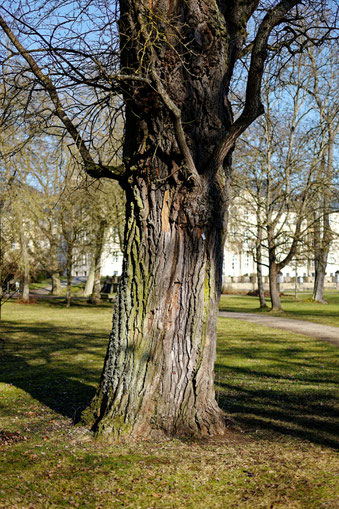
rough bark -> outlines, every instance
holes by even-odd
[[[278,270],[277,265],[275,262],[271,262],[269,268],[269,284],[270,292],[271,306],[271,311],[282,311],[281,301],[280,294],[277,281]]]
[[[242,4],[235,2],[224,9],[217,5],[198,1],[152,2],[121,0],[120,7],[121,68],[126,74],[138,76],[139,80],[132,86],[127,80],[123,85],[126,116],[124,153],[125,178],[121,180],[126,192],[126,221],[123,272],[115,305],[113,327],[100,385],[96,395],[83,417],[98,433],[114,436],[127,432],[136,436],[154,433],[201,435],[223,434],[225,429],[223,415],[216,402],[214,391],[214,367],[216,343],[216,320],[221,289],[223,245],[228,202],[231,155],[235,140],[262,111],[260,96],[260,81],[266,56],[265,46],[269,32],[282,14],[271,10],[266,17],[254,46],[243,113],[235,122],[227,96],[234,65],[246,36],[246,23],[257,4],[253,2]]]
[[[221,286],[223,239],[223,216],[218,189],[215,185],[202,197],[194,196],[185,188],[170,189],[167,184],[148,186],[139,178],[128,195],[126,217],[126,249],[120,286],[115,305],[113,328],[101,383],[98,392],[86,414],[86,419],[95,430],[116,436],[125,431],[132,432],[134,436],[148,434],[155,430],[171,434],[221,434],[224,430],[223,418],[215,400],[213,371],[215,358],[216,317]],[[196,204],[194,213],[191,206],[193,197]]]
[[[158,93],[143,84],[125,89],[126,121],[124,160],[127,168],[125,250],[122,276],[115,304],[112,332],[99,390],[83,417],[95,431],[113,436],[126,432],[135,436],[161,432],[167,434],[212,435],[224,433],[224,418],[215,400],[214,385],[214,368],[216,341],[216,320],[222,280],[222,263],[230,158],[226,157],[222,164],[214,157],[213,150],[232,120],[226,97],[233,48],[225,20],[218,10],[197,2],[164,4],[164,12],[154,13],[140,9],[136,27],[130,2],[123,2],[120,25],[122,44],[122,67],[140,73],[140,52],[148,53],[151,78]],[[148,43],[147,36],[153,25],[168,38],[160,50],[156,45],[143,49]],[[185,58],[183,42],[189,42],[190,50]],[[166,91],[158,83],[161,75]],[[176,36],[180,29],[181,39]]]

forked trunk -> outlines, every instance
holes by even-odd
[[[217,189],[209,190],[205,196],[192,196],[184,187],[172,189],[160,184],[148,187],[139,179],[128,196],[123,272],[115,306],[112,334],[99,390],[83,417],[95,430],[115,436],[123,432],[131,433],[135,436],[149,434],[153,431],[169,434],[220,434],[224,432],[223,416],[215,400],[213,371],[215,362],[216,318],[221,287],[223,241],[222,227],[223,211],[217,198]],[[207,214],[206,200],[213,209]]]
[[[213,151],[233,121],[231,109],[226,96],[237,52],[242,42],[243,32],[237,17],[228,25],[225,18],[216,6],[201,2],[161,2],[153,6],[153,2],[125,0],[120,2],[121,68],[141,79],[132,85],[128,80],[124,85],[125,115],[125,138],[123,158],[126,172],[123,182],[126,193],[126,221],[123,272],[115,304],[113,327],[100,386],[84,418],[97,432],[115,436],[124,432],[146,436],[152,433],[203,435],[224,433],[224,419],[215,399],[213,374],[216,344],[216,320],[221,289],[223,237],[227,201],[232,143],[222,157]]]

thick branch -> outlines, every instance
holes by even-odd
[[[152,56],[151,65],[151,74],[155,82],[157,92],[165,105],[171,113],[172,117],[176,140],[183,156],[188,170],[192,178],[198,186],[201,182],[201,178],[197,170],[191,153],[186,140],[186,136],[182,124],[181,115],[181,111],[172,100],[166,90],[160,78],[155,69],[154,62],[156,58],[154,49],[151,45],[150,51]],[[146,28],[142,16],[138,15],[138,20],[143,34],[146,40],[148,39],[147,29]]]
[[[261,87],[265,61],[267,56],[267,52],[268,40],[273,28],[283,21],[285,16],[293,7],[299,3],[298,0],[282,0],[276,7],[268,11],[258,29],[257,34],[253,42],[253,46],[250,67],[247,81],[245,105],[241,114],[224,135],[213,153],[210,167],[219,169],[221,167],[225,158],[234,145],[238,138],[257,117],[264,113],[264,108],[261,101]]]
[[[157,88],[157,91],[164,103],[172,114],[174,128],[177,142],[185,161],[187,168],[191,175],[194,181],[199,184],[201,180],[192,157],[192,155],[187,144],[185,134],[182,125],[181,116],[181,112],[180,110],[171,99],[167,93],[158,75],[154,69],[151,74],[155,80]]]

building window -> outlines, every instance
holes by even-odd
[[[233,254],[232,257],[232,270],[236,270],[235,269],[237,262],[237,258],[235,254]]]

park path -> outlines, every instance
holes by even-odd
[[[270,316],[259,314],[241,312],[221,311],[218,316],[228,318],[244,320],[264,326],[281,329],[297,333],[316,338],[320,340],[327,341],[339,346],[339,327],[330,326],[321,324],[314,323],[309,321],[289,319],[282,317]]]

